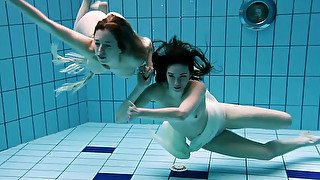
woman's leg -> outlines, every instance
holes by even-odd
[[[301,147],[319,144],[320,142],[320,137],[309,134],[303,134],[297,138],[285,140],[276,140],[270,141],[264,144],[250,140],[238,135],[233,132],[228,130],[224,130],[221,134],[216,137],[203,147],[204,149],[226,155],[235,157],[244,158],[250,158],[264,160],[269,160],[273,158],[294,150]]]
[[[74,29],[76,26],[76,25],[81,18],[89,11],[91,0],[83,0],[78,12],[74,25]]]
[[[280,111],[263,108],[251,106],[246,106],[220,103],[223,108],[224,108],[226,117],[226,128],[232,129],[241,128],[253,128],[272,129],[276,129],[285,128],[289,126],[290,126],[292,120],[290,115],[284,112]]]

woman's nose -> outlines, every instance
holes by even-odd
[[[175,80],[175,85],[179,85],[180,83],[179,79],[177,77]]]
[[[98,48],[98,54],[104,54],[105,50],[105,49],[101,44]]]

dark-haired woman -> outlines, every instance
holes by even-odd
[[[169,43],[163,42],[153,55],[153,61],[156,74],[156,83],[147,87],[142,85],[140,88],[140,94],[136,94],[123,103],[122,109],[127,108],[127,115],[119,113],[118,122],[123,121],[138,117],[155,120],[158,119],[164,121],[157,133],[153,135],[155,140],[161,144],[164,148],[177,158],[189,158],[191,152],[199,150],[201,148],[211,151],[235,157],[249,158],[269,160],[275,157],[304,146],[313,145],[320,142],[320,137],[309,134],[304,134],[295,139],[283,140],[273,140],[264,144],[253,141],[240,136],[229,130],[239,128],[253,128],[274,129],[285,128],[291,124],[291,116],[285,112],[257,107],[236,105],[223,103],[219,103],[210,93],[202,82],[199,81],[200,77],[210,72],[211,66],[209,62],[201,51],[189,44],[179,41],[174,37]],[[152,109],[148,108],[141,108],[151,101],[155,101],[160,103],[163,108]],[[190,139],[190,144],[186,144],[186,138]]]

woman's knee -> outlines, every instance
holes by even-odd
[[[284,111],[282,117],[281,117],[283,122],[285,125],[286,126],[290,126],[292,123],[292,119],[291,115],[285,112]]]
[[[272,151],[268,150],[261,158],[260,160],[268,160],[268,161],[276,157],[275,153]]]
[[[266,149],[266,153],[265,156],[266,160],[270,160],[278,156],[282,155],[281,150],[279,149],[281,149],[283,145],[279,144],[278,141],[279,140],[272,140],[274,141],[270,141],[264,144]]]

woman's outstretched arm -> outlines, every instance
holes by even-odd
[[[176,121],[182,121],[189,117],[197,108],[202,101],[205,96],[206,89],[203,83],[196,81],[191,81],[190,85],[186,91],[181,104],[177,107],[167,107],[154,109],[148,108],[141,108],[141,102],[144,102],[142,94],[135,103],[131,103],[130,107],[128,109],[128,114],[129,118],[133,118],[138,117],[157,120]],[[160,91],[156,92],[155,89],[160,88],[164,88],[160,86],[156,87],[153,87],[153,91],[145,94],[156,96],[162,96]],[[157,97],[160,99],[163,97]]]
[[[123,123],[129,121],[127,113],[128,108],[131,104],[130,101],[134,102],[138,99],[144,99],[143,104],[146,104],[150,101],[146,98],[147,96],[147,92],[145,91],[149,84],[150,84],[152,76],[149,76],[148,79],[144,79],[144,74],[140,73],[138,73],[137,76],[137,82],[138,82],[135,88],[134,89],[125,101],[121,104],[116,113],[116,122],[119,123]]]
[[[31,5],[27,2],[23,0],[7,0],[10,2],[20,9],[20,10],[36,24],[41,28],[46,31],[52,34],[69,45],[80,53],[85,56],[92,56],[92,51],[90,49],[93,39],[90,38],[85,36],[62,25],[51,20],[41,12],[33,6]]]

